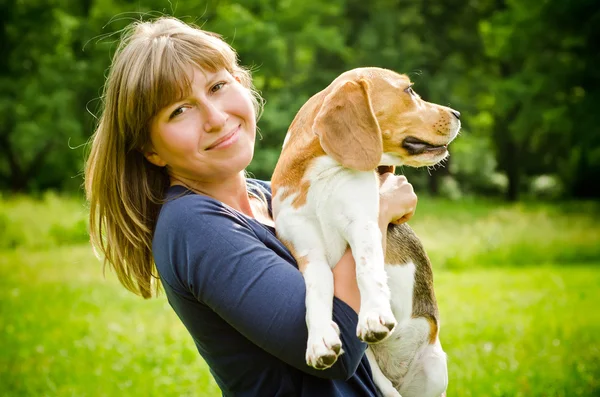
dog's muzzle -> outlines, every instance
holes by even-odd
[[[447,144],[443,145],[434,145],[411,136],[405,138],[401,146],[411,155],[417,155],[422,154],[428,152],[443,151],[447,150]]]

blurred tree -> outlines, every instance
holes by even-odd
[[[490,18],[481,21],[480,28],[488,58],[488,92],[487,110],[493,115],[494,123],[492,135],[499,167],[508,177],[507,199],[512,200],[518,199],[525,175],[556,172],[563,176],[568,186],[581,185],[580,176],[588,182],[591,175],[584,170],[590,167],[600,171],[600,156],[591,154],[599,148],[597,118],[592,109],[592,100],[598,97],[599,71],[588,65],[598,64],[598,51],[587,51],[598,37],[600,11],[593,1],[564,2],[559,0],[548,0],[541,2],[536,0],[518,1],[498,1],[497,10]],[[565,167],[562,171],[557,167],[560,163]],[[573,118],[571,114],[578,114],[580,119]]]
[[[3,55],[0,59],[0,89],[2,93],[0,104],[0,151],[3,155],[0,164],[0,184],[16,192],[27,189],[41,189],[56,185],[69,169],[76,169],[78,161],[65,150],[70,137],[82,138],[81,125],[72,113],[75,109],[76,87],[82,77],[81,68],[74,58],[70,44],[71,36],[79,22],[55,4],[49,6],[46,1],[31,1],[7,4],[3,3],[0,12],[0,39]]]
[[[438,175],[451,173],[465,191],[494,193],[502,184],[496,168],[508,177],[507,197],[514,200],[532,175],[553,174],[560,177],[568,195],[599,197],[598,186],[589,182],[600,173],[600,138],[596,108],[599,98],[600,72],[597,68],[600,52],[591,50],[599,38],[600,14],[593,0],[562,1],[556,0],[418,0],[333,0],[325,3],[319,0],[192,0],[184,2],[148,0],[142,5],[131,0],[64,0],[11,2],[0,0],[0,155],[0,189],[35,191],[49,188],[74,189],[80,186],[84,143],[93,131],[101,104],[101,86],[121,29],[132,21],[171,14],[221,34],[239,53],[242,63],[252,68],[256,85],[267,101],[255,158],[249,169],[258,177],[268,179],[277,160],[287,127],[302,104],[344,71],[359,66],[380,66],[409,74],[422,98],[461,110],[464,135],[451,145],[452,161],[446,169],[423,171],[404,170],[414,183],[435,193],[438,189]]]

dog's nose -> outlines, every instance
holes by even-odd
[[[452,114],[458,119],[460,119],[460,112],[459,112],[455,110],[451,110]]]

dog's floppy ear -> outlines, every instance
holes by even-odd
[[[381,133],[378,123],[374,115],[368,93],[368,86],[366,81],[362,79],[358,81],[346,81],[336,87],[325,97],[313,124],[313,132],[319,137],[321,145],[326,153],[345,167],[363,171],[373,170],[379,165],[383,151]]]

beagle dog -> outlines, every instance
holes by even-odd
[[[273,210],[277,234],[294,256],[305,279],[308,335],[306,358],[308,365],[320,369],[329,368],[343,352],[337,326],[332,320],[332,302],[334,293],[332,269],[349,245],[356,263],[357,280],[362,298],[358,316],[357,337],[371,345],[367,351],[376,384],[384,396],[438,397],[445,392],[447,381],[446,357],[438,338],[439,322],[430,262],[419,240],[407,224],[388,226],[387,251],[384,256],[378,224],[379,198],[379,181],[377,170],[389,170],[398,165],[431,166],[448,156],[447,146],[457,135],[460,129],[459,112],[447,107],[426,102],[416,94],[408,77],[389,70],[377,68],[360,68],[343,73],[326,88],[309,99],[295,117],[286,136],[281,154],[272,178]]]

